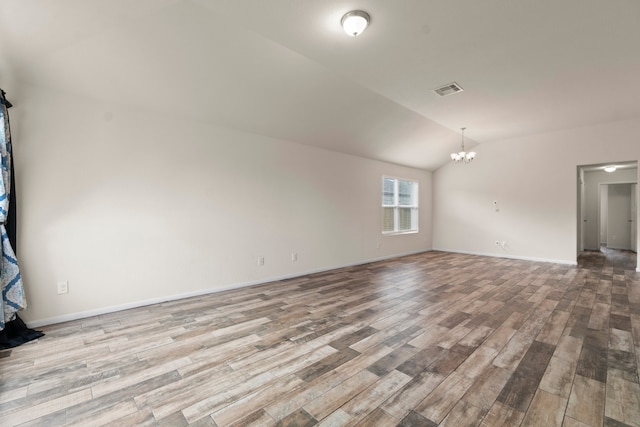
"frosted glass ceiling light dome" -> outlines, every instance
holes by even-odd
[[[342,18],[341,23],[343,28],[345,32],[349,35],[354,37],[360,35],[368,26],[370,21],[370,17],[368,13],[358,10],[347,12]]]

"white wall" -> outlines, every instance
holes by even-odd
[[[603,184],[636,182],[638,174],[637,168],[620,169],[612,173],[608,173],[603,171],[587,171],[584,173],[585,179],[586,220],[585,224],[585,249],[590,250],[598,250],[600,245],[598,238],[598,227],[600,215],[599,193]]]
[[[608,223],[608,185],[600,185],[600,200],[606,202],[600,204],[600,239],[599,243],[602,245],[607,243]]]
[[[19,231],[18,252],[30,307],[21,315],[33,326],[185,295],[190,295],[362,262],[431,249],[431,173],[286,142],[176,117],[164,116],[25,86],[18,88],[5,87],[15,107],[11,109],[18,184]],[[420,233],[382,237],[380,230],[381,176],[386,174],[420,181]],[[56,295],[56,282],[69,280],[69,294]],[[265,256],[265,266],[257,267],[258,256]],[[291,262],[291,252],[298,253],[298,262]]]
[[[479,144],[476,148],[478,155],[472,165],[448,164],[434,173],[434,249],[571,263],[575,263],[577,258],[577,221],[578,165],[640,160],[640,120],[636,119],[540,134],[514,139]],[[495,246],[495,240],[508,242],[505,249]],[[498,201],[500,210],[496,213],[492,204],[493,199]]]

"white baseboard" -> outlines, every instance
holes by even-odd
[[[428,252],[432,250],[430,249],[415,251],[379,257],[360,262],[353,263],[286,275],[278,276],[252,281],[237,283],[222,287],[212,288],[189,292],[153,298],[100,308],[41,319],[33,320],[26,322],[30,328],[37,328],[43,326],[67,322],[116,312],[161,303],[216,293],[252,286],[256,286],[287,279],[343,268],[366,264],[379,261]]]
[[[567,265],[577,265],[577,261],[557,260],[553,259],[541,258],[522,256],[513,255],[501,253],[488,253],[480,252],[464,251],[447,249],[443,249],[433,248],[433,251],[438,251],[471,255],[486,256],[488,257],[512,259],[539,262],[553,263]]]

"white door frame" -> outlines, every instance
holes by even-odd
[[[631,207],[632,235],[631,248],[637,255],[638,234],[639,229],[638,228],[638,185],[639,184],[635,183],[631,185]]]

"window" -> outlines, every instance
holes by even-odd
[[[418,182],[386,177],[382,178],[382,233],[386,234],[391,233],[418,232]]]

